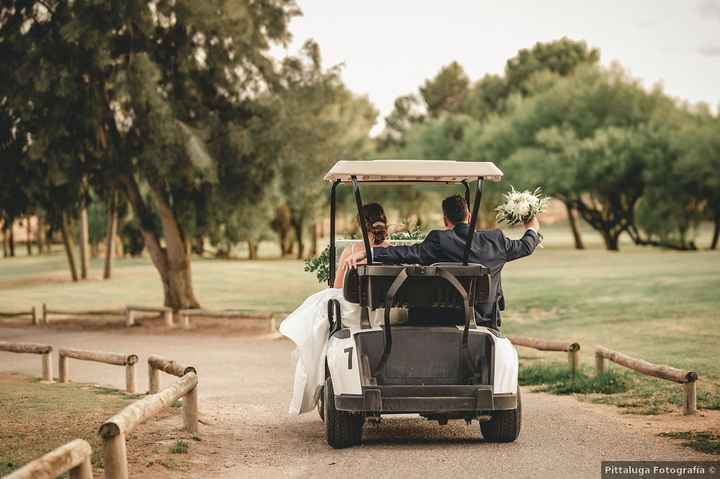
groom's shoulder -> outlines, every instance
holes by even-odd
[[[493,229],[485,229],[476,231],[476,237],[479,237],[483,239],[495,242],[503,242],[505,239],[505,235],[503,231],[497,227]]]

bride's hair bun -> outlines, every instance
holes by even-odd
[[[363,206],[362,212],[363,220],[364,221],[368,231],[372,236],[372,242],[375,244],[380,244],[384,242],[388,235],[387,228],[387,220],[382,206],[378,203],[370,203]]]

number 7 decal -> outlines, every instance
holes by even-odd
[[[348,369],[351,370],[352,370],[352,360],[353,354],[352,356],[353,348],[354,347],[349,347],[344,349],[344,352],[348,354]]]

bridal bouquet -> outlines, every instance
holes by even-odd
[[[506,223],[511,226],[527,223],[546,209],[549,199],[541,194],[541,188],[537,188],[532,192],[526,190],[521,192],[517,191],[511,185],[511,190],[504,194],[504,202],[496,208],[496,221],[499,223]]]

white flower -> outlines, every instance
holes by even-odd
[[[501,223],[504,222],[510,225],[515,225],[521,223],[526,223],[545,210],[549,198],[541,197],[541,189],[537,188],[533,192],[527,191],[518,192],[511,185],[511,190],[504,195],[505,201],[496,208],[497,214],[496,220]]]

